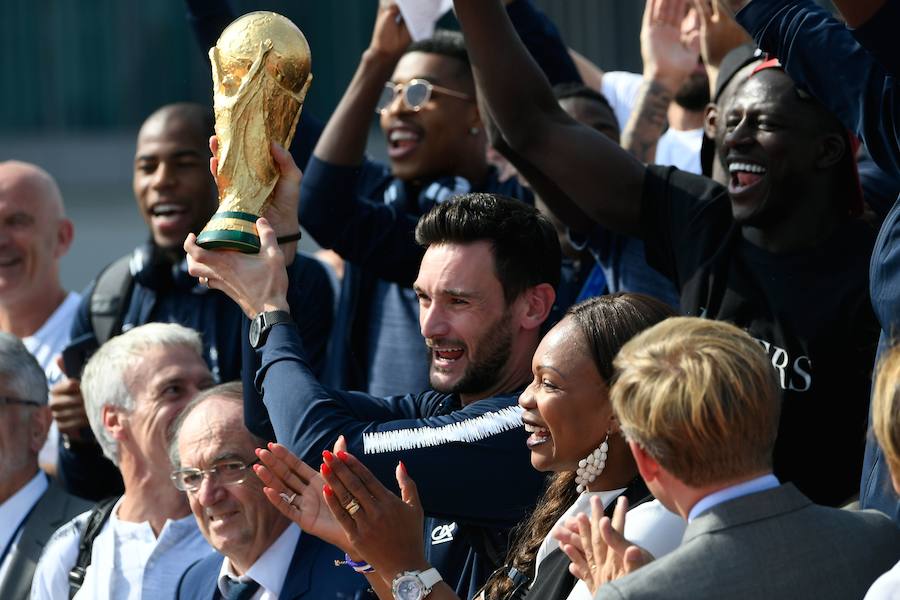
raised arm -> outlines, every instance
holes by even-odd
[[[514,0],[507,3],[506,10],[515,29],[529,52],[548,79],[551,86],[568,82],[582,82],[582,77],[559,32],[554,23],[534,5],[532,0]]]
[[[396,64],[411,40],[408,30],[402,20],[398,22],[399,10],[395,4],[379,8],[370,45],[364,52],[354,76],[324,130],[314,151],[314,157],[334,165],[353,166],[361,164],[374,111],[385,84],[390,77]]]
[[[699,52],[699,38],[682,40],[681,25],[687,5],[687,0],[647,0],[642,22],[641,39],[641,49],[643,64],[643,81],[637,95],[636,103],[621,137],[621,145],[644,164],[654,163],[658,141],[665,130],[669,106],[678,90],[698,64]]]
[[[638,230],[640,202],[644,176],[644,166],[603,135],[577,123],[560,108],[546,79],[517,36],[499,0],[455,0],[456,13],[465,35],[477,83],[491,114],[505,139],[513,150],[555,182],[591,218],[615,230],[633,234]]]

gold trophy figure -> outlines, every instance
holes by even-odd
[[[290,20],[276,13],[260,11],[247,14],[234,21],[224,30],[209,54],[212,66],[216,134],[218,139],[218,166],[216,179],[219,192],[219,207],[197,238],[197,243],[207,249],[226,249],[256,254],[260,247],[255,222],[264,210],[279,176],[279,170],[271,155],[270,140],[287,148],[291,143],[307,91],[312,81],[310,49],[304,35]]]

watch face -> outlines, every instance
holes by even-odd
[[[261,326],[260,325],[260,318],[258,317],[252,320],[249,331],[249,340],[252,347],[256,348],[258,344],[259,340]]]
[[[408,575],[400,578],[397,582],[394,596],[396,600],[420,600],[423,598],[421,585],[417,577]]]

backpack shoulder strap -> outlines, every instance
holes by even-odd
[[[100,501],[92,510],[81,533],[76,561],[68,575],[69,583],[69,600],[75,596],[82,586],[87,568],[91,562],[93,542],[98,535],[109,518],[116,503],[121,496],[114,496]]]
[[[131,294],[134,280],[130,269],[131,253],[118,259],[105,268],[98,277],[90,298],[90,315],[91,325],[99,345],[121,332],[121,327]]]

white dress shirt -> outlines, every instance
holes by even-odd
[[[641,504],[627,512],[624,536],[634,544],[646,549],[657,559],[679,547],[686,525],[685,521],[677,515],[668,511],[657,499]],[[605,510],[626,488],[611,491],[587,492],[580,495],[576,501],[554,525],[554,529],[567,519],[580,513],[590,514],[591,510],[590,501],[593,496],[600,496]],[[550,534],[545,538],[536,556],[535,570],[536,574],[541,563],[552,551],[559,547],[559,542],[552,537],[552,529]],[[590,600],[593,596],[583,581],[578,580],[566,600]]]
[[[770,473],[717,491],[705,497],[696,503],[691,509],[688,516],[688,523],[715,506],[722,503],[744,496],[779,487],[780,483],[776,477]]]
[[[167,520],[158,538],[154,534],[149,522],[134,523],[118,520],[117,513],[123,500],[119,499],[110,518],[94,541],[91,558],[82,587],[75,596],[75,600],[160,600],[174,598],[179,580],[190,565],[208,555],[212,550],[200,533],[194,516],[190,514],[178,520]],[[81,529],[89,513],[80,515],[57,531],[48,543],[37,566],[31,592],[31,599],[54,600],[67,598],[69,589],[68,574],[76,562]]]
[[[229,557],[224,558],[217,581],[218,588],[223,597],[227,594],[224,582],[226,578],[242,582],[252,580],[260,584],[260,587],[250,600],[278,600],[297,545],[300,539],[301,529],[294,523],[290,523],[274,543],[265,550],[243,576],[235,576]]]
[[[47,489],[49,484],[46,476],[41,470],[34,477],[14,494],[0,505],[0,553],[6,552],[0,556],[0,582],[5,578],[9,552],[15,544],[17,538],[21,536],[20,526]]]

